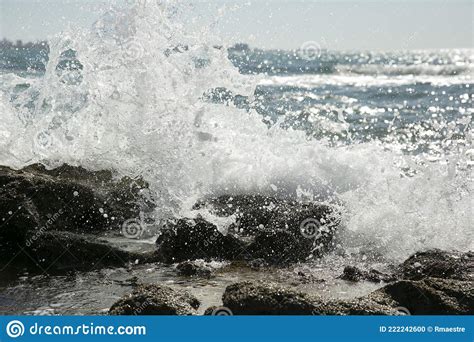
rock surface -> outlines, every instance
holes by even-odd
[[[179,262],[188,260],[203,259],[207,260],[214,259],[226,259],[231,260],[237,257],[245,249],[245,244],[232,234],[224,235],[220,233],[215,225],[199,218],[193,220],[189,219],[181,219],[175,222],[169,222],[167,227],[158,238],[156,242],[157,246],[157,254],[160,260],[168,263]]]
[[[197,210],[205,208],[217,216],[226,217],[233,215],[236,219],[236,223],[230,226],[227,235],[223,235],[214,224],[207,222],[203,218],[193,219],[183,219],[168,224],[169,228],[157,239],[158,253],[166,263],[201,258],[207,259],[212,258],[231,260],[242,260],[261,259],[273,264],[287,264],[305,260],[314,256],[320,256],[332,247],[332,241],[334,233],[339,223],[339,219],[336,210],[330,206],[319,204],[307,204],[256,195],[240,195],[238,196],[223,196],[198,202],[193,208]]]
[[[131,294],[125,296],[112,305],[109,311],[109,315],[194,315],[201,304],[194,296],[183,290],[176,290],[166,286],[153,284],[143,284],[136,287]]]
[[[343,271],[343,274],[338,278],[345,280],[353,282],[357,282],[363,280],[376,283],[385,282],[390,282],[396,280],[396,276],[388,274],[383,273],[373,269],[366,271],[360,269],[354,266],[346,266]]]
[[[18,171],[0,165],[0,260],[10,263],[28,260],[33,264],[41,266],[39,271],[43,272],[43,266],[73,269],[77,266],[100,264],[124,265],[119,260],[128,260],[129,255],[113,248],[107,247],[105,243],[96,242],[94,238],[87,236],[82,237],[76,234],[95,234],[113,229],[119,232],[124,221],[132,217],[137,217],[142,209],[152,208],[152,203],[141,193],[147,189],[147,184],[141,180],[133,181],[127,177],[116,181],[110,171],[88,171],[82,168],[65,165],[52,170],[46,170],[43,165],[33,164]],[[45,260],[49,261],[50,265],[40,265]],[[67,262],[74,262],[69,268]],[[55,257],[61,259],[53,263]],[[74,257],[74,252],[78,257]]]
[[[456,314],[471,315],[474,313],[474,291],[473,282],[450,279],[430,278],[426,278],[417,281],[409,280],[402,280],[389,284],[378,290],[370,294],[369,298],[381,304],[396,307],[403,307],[409,310],[410,314],[415,315],[452,315]]]
[[[472,252],[463,253],[459,252],[448,252],[435,249],[416,253],[401,264],[397,273],[400,278],[414,280],[418,280],[429,277],[438,278],[474,281],[474,253]]]
[[[176,267],[177,271],[179,275],[184,276],[191,277],[196,276],[200,277],[209,278],[212,276],[212,269],[204,264],[204,262],[200,261],[187,261],[179,263]]]
[[[224,306],[230,309],[234,315],[391,315],[397,314],[396,310],[389,306],[378,303],[368,298],[362,298],[354,300],[343,301],[337,300],[326,300],[273,284],[264,282],[240,282],[227,287],[222,299]]]
[[[241,282],[233,284],[227,287],[222,299],[223,305],[228,308],[236,315],[396,315],[407,310],[412,315],[472,315],[474,311],[474,289],[473,282],[453,279],[426,278],[417,281],[409,280],[400,280],[389,284],[365,296],[348,300],[328,300],[324,299],[267,282]]]
[[[46,232],[38,237],[36,241],[24,251],[36,261],[37,265],[48,273],[60,273],[65,271],[80,270],[87,271],[104,267],[124,267],[131,263],[142,263],[154,261],[154,257],[153,253],[140,253],[123,250],[113,246],[106,241],[99,238],[93,235],[77,234],[68,232],[54,231],[52,232]]]

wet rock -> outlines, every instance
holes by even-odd
[[[301,236],[299,236],[287,231],[271,231],[258,233],[253,243],[247,248],[247,255],[249,255],[253,258],[262,259],[271,264],[278,264],[285,265],[304,260],[311,254],[312,241],[308,240]]]
[[[312,273],[311,275],[311,273],[299,270],[300,271],[296,271],[291,274],[290,275],[292,279],[291,278],[290,284],[294,286],[296,286],[304,284],[310,284],[323,283],[326,281],[323,279],[315,277]]]
[[[222,298],[224,306],[229,308],[236,315],[311,315],[315,307],[312,298],[305,294],[301,293],[269,283],[259,282],[240,282],[227,287]]]
[[[248,245],[245,249],[245,253],[238,255],[246,259],[261,259],[273,264],[287,264],[305,260],[315,256],[320,256],[333,247],[332,239],[339,223],[339,216],[335,208],[326,205],[313,203],[303,203],[258,195],[239,195],[233,196],[227,195],[198,202],[194,208],[199,209],[206,208],[216,215],[226,217],[233,215],[236,219],[236,224],[229,226],[229,231],[242,240],[247,238]]]
[[[209,266],[208,268],[203,261],[195,260],[197,261],[186,261],[179,263],[176,267],[178,274],[182,276],[186,276],[190,277],[195,276],[207,278],[210,278],[212,275],[212,270]]]
[[[23,244],[27,233],[34,230],[57,230],[86,233],[101,231],[115,227],[119,227],[125,219],[138,216],[141,209],[153,205],[142,196],[142,190],[147,188],[147,184],[140,180],[136,181],[126,178],[119,181],[114,181],[111,171],[88,171],[82,168],[65,165],[52,170],[46,170],[43,165],[35,164],[20,170],[14,170],[7,167],[0,167],[0,221],[2,225],[0,232],[0,243],[10,242]]]
[[[313,315],[401,315],[400,311],[397,308],[378,303],[369,298],[361,297],[356,299],[346,300],[326,300],[328,301],[321,300],[315,304],[315,307],[313,311]]]
[[[235,215],[237,223],[231,226],[230,230],[238,233],[243,236],[252,236],[266,226],[272,217],[277,206],[281,205],[282,201],[274,198],[258,195],[248,194],[250,195],[226,195],[199,201],[194,205],[194,209],[198,209],[207,208],[213,213],[218,216],[225,217]]]
[[[23,259],[35,263],[29,266],[37,266],[39,271],[45,271],[48,273],[55,273],[76,270],[83,270],[88,271],[105,267],[123,267],[130,264],[150,262],[154,261],[154,257],[153,253],[142,253],[132,252],[120,249],[93,235],[79,234],[68,232],[53,231],[51,232],[46,232],[38,236],[33,236],[28,247],[23,250],[28,258],[22,255]],[[37,238],[33,242],[33,237]]]
[[[396,310],[388,306],[376,302],[368,298],[362,298],[354,300],[343,301],[335,300],[326,300],[273,284],[264,282],[240,282],[227,287],[223,296],[223,305],[228,308],[236,315],[380,315],[397,314]]]
[[[384,282],[388,282],[395,281],[396,277],[392,275],[383,273],[373,269],[366,271],[360,269],[354,266],[346,266],[343,271],[343,274],[339,278],[347,281],[356,282],[363,280],[376,283]]]
[[[124,264],[117,261],[121,258],[127,260],[125,255],[119,251],[115,251],[87,236],[81,237],[75,234],[96,234],[112,229],[120,231],[122,223],[126,218],[139,216],[139,211],[152,208],[152,204],[143,194],[147,187],[146,183],[141,180],[133,181],[127,177],[115,182],[111,171],[88,171],[83,168],[66,165],[50,170],[39,164],[34,164],[18,171],[0,165],[0,260],[8,260],[13,263],[23,262],[28,258],[39,266],[44,259],[49,263],[54,256],[59,258],[57,264],[61,268],[75,269],[77,265],[82,266],[97,263],[102,252],[112,250],[102,261],[104,265]],[[79,256],[78,261],[70,255],[73,248]],[[64,245],[75,247],[67,248],[68,252],[61,255],[57,253],[65,252]],[[94,245],[99,252],[93,252]],[[69,261],[73,263],[69,266],[65,264]],[[60,233],[69,232],[74,234]]]
[[[449,252],[435,249],[427,251],[415,253],[402,264],[400,266],[398,272],[398,276],[405,279],[418,280],[429,277],[437,278],[450,279],[467,280],[474,281],[474,253],[472,252],[463,253],[459,252]]]
[[[389,284],[378,290],[370,294],[368,298],[381,304],[396,307],[403,307],[409,310],[410,314],[415,315],[451,315],[455,314],[472,315],[474,312],[474,289],[472,281],[464,281],[451,279],[429,278],[425,278],[417,281],[409,280],[402,280]]]
[[[72,271],[88,271],[105,267],[123,267],[138,263],[144,263],[156,261],[154,251],[135,252],[122,249],[95,235],[85,234],[78,234],[69,232],[57,231],[47,231],[40,234],[32,234],[28,235],[25,247],[20,248],[10,259],[0,259],[0,269],[8,269],[14,273],[26,269],[31,273],[62,274]]]
[[[131,294],[125,296],[112,305],[109,311],[109,315],[192,315],[196,314],[196,310],[201,303],[197,299],[186,291],[173,289],[167,286],[152,284],[143,284],[136,287]]]
[[[208,222],[201,218],[195,219],[180,219],[175,222],[169,222],[156,241],[157,247],[157,254],[160,260],[167,263],[179,262],[187,260],[203,259],[207,260],[214,259],[222,259],[231,260],[237,257],[246,247],[244,243],[231,234],[223,235],[214,224]]]
[[[339,214],[334,208],[324,204],[288,202],[281,205],[275,209],[274,214],[268,223],[268,227],[273,231],[283,231],[291,233],[296,239],[298,243],[292,244],[292,248],[297,248],[300,252],[294,255],[295,260],[301,261],[314,256],[320,257],[333,248],[333,238],[341,219]]]

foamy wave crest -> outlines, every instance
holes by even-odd
[[[260,193],[318,201],[342,202],[345,208],[344,220],[346,229],[364,234],[366,245],[374,244],[388,256],[398,258],[417,250],[432,247],[472,249],[472,220],[467,213],[472,200],[472,180],[467,174],[468,170],[457,170],[455,160],[447,166],[413,164],[394,149],[374,143],[335,147],[323,141],[309,140],[304,132],[267,126],[256,112],[207,102],[202,95],[210,90],[222,87],[252,99],[258,79],[241,75],[229,61],[223,43],[206,27],[187,31],[183,13],[189,10],[184,4],[167,2],[142,2],[128,9],[110,8],[91,31],[66,32],[50,41],[50,56],[44,77],[29,81],[32,98],[30,105],[16,105],[4,96],[0,103],[2,118],[0,125],[0,163],[18,167],[40,161],[51,167],[65,162],[94,169],[111,168],[123,175],[141,175],[150,182],[158,209],[156,214],[161,218],[184,214],[198,197],[223,193]],[[417,171],[409,177],[401,169],[408,164]],[[343,238],[341,243],[348,247],[355,247],[351,240]]]

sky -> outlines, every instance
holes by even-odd
[[[217,15],[218,9],[225,5],[230,8],[238,7],[231,11],[226,11],[215,28],[227,42],[245,42],[254,47],[291,49],[296,48],[309,41],[315,42],[323,48],[334,50],[367,50],[371,49],[386,50],[415,49],[464,48],[474,48],[473,16],[474,16],[472,0],[381,0],[377,1],[361,0],[261,0],[240,1],[233,0],[195,0],[196,14],[202,22],[211,22]],[[57,34],[71,25],[87,28],[99,17],[101,5],[108,0],[0,0],[0,38],[28,41],[45,39],[50,36]],[[115,0],[121,6],[134,0]]]

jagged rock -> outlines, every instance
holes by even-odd
[[[223,217],[235,215],[237,222],[229,227],[229,233],[224,237],[215,226],[201,218],[194,220],[180,220],[176,223],[171,223],[171,231],[166,231],[157,241],[159,251],[167,262],[201,258],[218,258],[232,260],[238,258],[244,260],[261,259],[273,264],[287,264],[304,260],[314,256],[320,256],[332,246],[332,238],[339,222],[339,218],[335,209],[329,206],[320,204],[307,204],[257,195],[239,195],[235,196],[223,196],[200,201],[195,205],[193,209],[207,209],[216,215]],[[193,236],[187,236],[191,230]],[[207,245],[203,245],[203,241],[207,241]],[[223,249],[224,244],[229,248]]]
[[[369,298],[381,304],[396,307],[403,307],[408,309],[412,315],[448,315],[457,314],[472,315],[474,312],[474,283],[471,281],[464,281],[451,279],[429,278],[425,278],[419,281],[403,280],[389,284],[378,290],[370,294]]]
[[[273,231],[271,232],[262,232],[257,235],[253,243],[247,248],[247,255],[249,255],[253,258],[262,259],[271,264],[281,264],[285,265],[303,260],[311,254],[312,241],[306,239],[301,235],[299,236],[287,231]]]
[[[244,248],[245,244],[231,234],[224,235],[219,231],[215,225],[208,222],[201,218],[195,219],[181,219],[175,222],[169,222],[167,227],[158,238],[156,242],[158,248],[157,253],[158,257],[163,261],[169,263],[178,262],[188,260],[203,259],[207,260],[215,258],[232,260],[238,256]]]
[[[173,289],[167,286],[152,284],[143,284],[136,287],[131,294],[125,296],[113,304],[109,311],[109,315],[194,315],[200,305],[200,301],[186,291]]]
[[[290,284],[294,286],[297,286],[303,284],[308,284],[323,283],[326,281],[323,279],[315,277],[312,273],[306,272],[300,270],[288,275],[284,273],[284,276],[289,276],[291,277]]]
[[[179,263],[176,267],[179,275],[184,276],[195,276],[209,278],[212,276],[212,269],[208,267],[203,263],[205,262],[193,261],[186,261]]]
[[[236,315],[391,315],[397,314],[397,311],[391,307],[380,304],[367,298],[362,298],[344,301],[338,300],[326,300],[273,284],[265,282],[240,282],[227,287],[222,299],[224,306],[228,308]]]
[[[312,315],[313,311],[315,307],[312,298],[306,294],[301,293],[269,283],[257,282],[241,282],[227,286],[222,299],[224,306],[229,308],[236,315]]]
[[[119,181],[114,181],[111,171],[88,171],[82,168],[65,165],[52,170],[47,170],[41,165],[35,164],[20,170],[14,170],[7,167],[0,167],[0,220],[2,227],[0,234],[2,241],[13,241],[21,244],[27,233],[35,229],[58,230],[87,233],[105,230],[112,227],[119,227],[125,219],[138,217],[141,208],[152,205],[141,195],[141,191],[147,187],[146,183],[125,178]]]
[[[266,226],[272,217],[277,206],[281,205],[282,201],[274,198],[251,194],[249,195],[226,195],[199,201],[194,205],[194,209],[198,209],[207,208],[217,216],[226,217],[235,215],[237,221],[236,224],[231,226],[229,230],[237,232],[243,236],[252,236]]]
[[[429,277],[437,278],[450,279],[467,280],[474,281],[474,253],[472,252],[463,253],[459,252],[449,252],[436,249],[417,253],[416,253],[401,264],[397,273],[399,277],[406,279],[417,280]]]
[[[94,235],[78,234],[68,232],[54,231],[48,232],[42,234],[29,236],[27,247],[21,251],[27,255],[19,254],[23,261],[27,263],[33,261],[40,271],[44,270],[48,273],[53,273],[77,270],[83,270],[87,271],[100,268],[113,266],[118,267],[126,266],[131,263],[140,263],[151,262],[155,260],[153,252],[147,253],[132,252],[120,249],[101,239]]]
[[[346,266],[343,271],[343,274],[338,278],[349,281],[356,282],[361,280],[365,280],[371,282],[377,283],[384,282],[390,282],[396,280],[395,276],[383,273],[373,269],[366,271],[360,269],[354,266]]]
[[[83,168],[66,165],[50,170],[39,164],[34,164],[19,170],[15,170],[0,165],[0,260],[15,263],[28,260],[39,265],[44,261],[51,263],[54,256],[60,259],[54,264],[61,268],[74,269],[78,266],[95,265],[105,251],[113,250],[105,244],[97,243],[91,237],[62,233],[67,232],[79,234],[95,234],[115,228],[119,233],[123,221],[131,217],[137,217],[141,209],[151,209],[153,204],[141,194],[148,185],[141,180],[133,181],[127,177],[115,182],[111,171],[88,171]],[[114,258],[110,253],[101,260],[104,265],[119,264],[117,256],[126,260],[126,255],[116,249]],[[58,254],[66,251],[60,245],[70,245],[80,257],[78,261],[70,253]],[[70,261],[74,264],[69,266],[65,264]],[[93,253],[94,245],[98,251]]]

